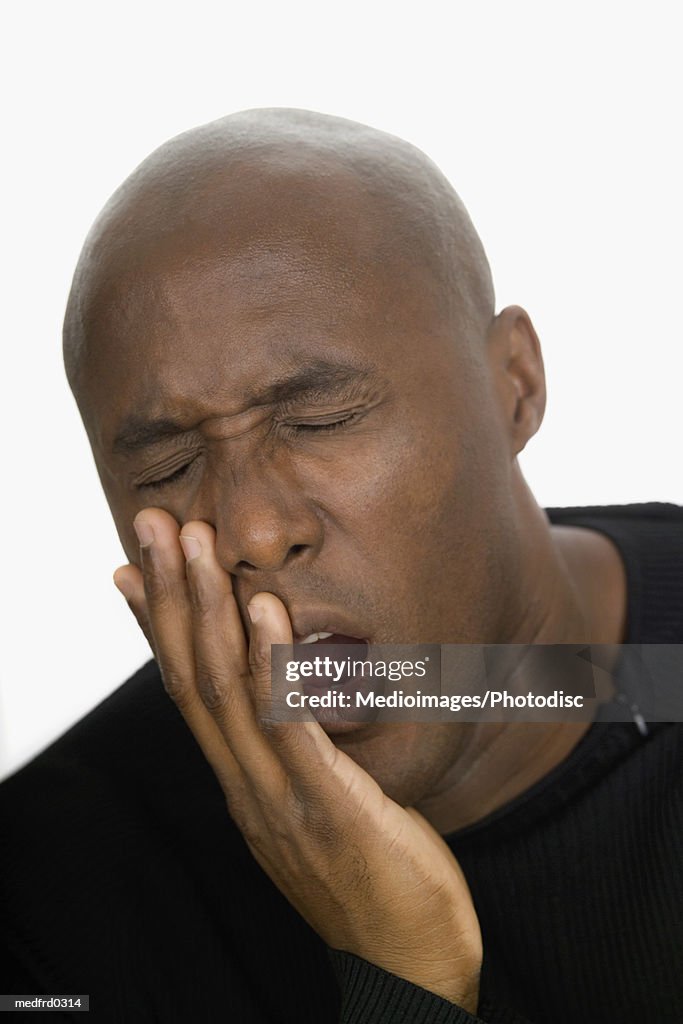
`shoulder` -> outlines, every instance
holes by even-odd
[[[683,643],[683,507],[669,503],[654,502],[624,505],[556,508],[545,509],[551,524],[585,527],[602,532],[611,539],[621,555],[626,570],[628,597],[629,642],[652,644]]]
[[[683,544],[683,507],[673,503],[661,502],[650,502],[615,505],[550,507],[546,508],[546,512],[551,522],[559,524],[583,525],[585,523],[602,524],[606,531],[613,529],[634,534],[641,530],[647,533],[655,533],[658,529],[669,533],[674,542],[678,537]]]

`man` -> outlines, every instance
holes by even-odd
[[[441,173],[413,146],[358,124],[301,111],[265,110],[233,115],[172,140],[144,162],[112,198],[85,241],[65,320],[65,364],[128,561],[115,576],[157,659],[4,788],[4,810],[16,823],[4,856],[7,991],[86,991],[98,1020],[433,1022],[679,1020],[683,1011],[683,990],[672,950],[682,934],[672,872],[680,865],[680,729],[580,722],[277,724],[266,717],[271,644],[355,640],[376,643],[557,644],[677,643],[683,639],[683,515],[673,505],[542,512],[524,482],[516,457],[541,424],[546,394],[538,339],[526,311],[512,306],[495,315],[489,266],[468,215]]]

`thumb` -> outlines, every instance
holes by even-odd
[[[255,704],[255,709],[259,720],[265,714],[269,706],[272,694],[272,644],[283,644],[288,646],[290,658],[293,639],[291,622],[284,604],[273,594],[266,592],[260,592],[253,597],[247,607],[251,625],[249,640],[249,663],[252,680],[251,690]]]

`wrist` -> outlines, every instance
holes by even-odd
[[[365,957],[383,969],[464,1009],[475,1016],[479,1000],[479,990],[481,967],[481,960],[477,958],[467,959],[460,957],[442,961],[427,963],[415,957],[409,961],[405,959]]]

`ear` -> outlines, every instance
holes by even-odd
[[[487,352],[500,409],[510,441],[512,456],[518,455],[539,428],[545,411],[546,397],[545,375],[539,340],[529,317],[525,310],[518,306],[511,306],[505,308],[492,322],[487,339]]]

